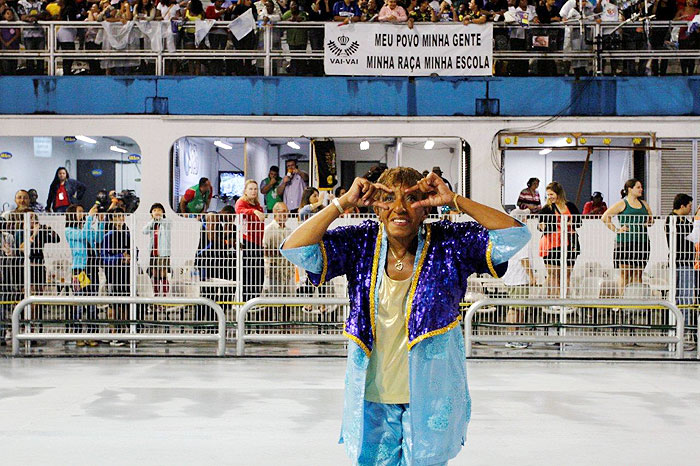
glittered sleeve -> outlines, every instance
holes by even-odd
[[[496,277],[501,277],[507,269],[507,261],[503,263],[494,263],[493,259],[494,245],[491,239],[490,231],[477,222],[466,222],[454,223],[446,221],[442,223],[445,228],[445,246],[454,248],[457,261],[456,265],[464,280],[473,273],[488,273]]]
[[[317,286],[334,278],[348,273],[354,263],[354,259],[361,250],[363,242],[367,238],[372,226],[373,222],[365,222],[359,225],[339,227],[326,232],[320,243],[308,246],[280,251],[289,261],[305,269],[312,284]]]
[[[494,265],[505,263],[526,245],[531,238],[531,234],[526,226],[522,225],[523,226],[489,231],[489,237],[492,247],[491,260]]]

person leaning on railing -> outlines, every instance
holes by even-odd
[[[401,6],[397,4],[397,0],[387,0],[385,4],[381,9],[379,13],[378,20],[381,22],[402,23],[407,21],[407,15],[405,9]]]
[[[333,9],[334,21],[342,22],[347,25],[351,22],[358,22],[361,18],[361,13],[357,4],[354,0],[339,0],[334,4]]]
[[[359,0],[358,5],[361,12],[360,22],[369,22],[376,21],[379,15],[379,11],[376,0]]]
[[[11,27],[6,27],[0,26],[0,50],[7,51],[19,51],[21,34],[19,28],[15,26]],[[17,69],[17,59],[7,59],[3,60],[0,60],[0,73],[4,75],[12,75],[16,73]],[[9,6],[0,7],[0,21],[5,22],[14,22],[18,20],[14,11]]]
[[[41,20],[48,20],[50,16],[41,0],[20,0],[17,4],[17,11],[22,21],[34,24]],[[36,27],[26,28],[22,31],[23,42],[26,50],[44,50],[46,45],[44,29],[37,25]],[[27,60],[27,74],[32,75],[43,74],[44,70],[44,62],[40,59],[35,60]]]
[[[682,26],[679,31],[678,45],[680,50],[690,50],[697,49],[700,45],[700,31],[696,28],[693,33],[688,26]],[[690,22],[700,13],[698,6],[698,0],[686,0],[686,4],[683,8],[679,9],[674,20]],[[695,64],[695,59],[692,58],[688,59],[680,59],[681,70],[681,74],[690,76],[694,74]]]
[[[300,52],[306,50],[310,30],[303,28],[295,27],[286,29],[286,38],[290,51],[295,51]],[[306,12],[300,10],[297,0],[290,1],[290,9],[283,14],[282,21],[298,22],[306,22],[308,17]],[[305,73],[307,67],[306,60],[298,58],[292,58],[288,69],[288,73],[294,75],[300,75]],[[270,192],[276,193],[276,188],[279,183],[279,179],[277,178],[277,184],[272,188],[268,188],[266,199],[268,198]]]
[[[483,24],[487,22],[487,15],[482,12],[481,9],[476,0],[469,0],[468,10],[463,17],[458,19],[463,22],[464,25],[475,24]]]
[[[435,17],[435,12],[430,5],[430,0],[419,0],[417,7],[409,10],[407,24],[410,29],[412,29],[415,22],[432,22]]]

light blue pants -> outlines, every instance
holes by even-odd
[[[357,462],[358,466],[414,466],[412,459],[412,445],[410,439],[410,409],[408,404],[384,404],[364,401],[364,422],[362,442],[360,456]],[[445,462],[435,463],[435,466],[448,464]]]

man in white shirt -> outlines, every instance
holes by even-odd
[[[563,22],[569,23],[565,29],[563,50],[568,52],[586,49],[585,40],[585,36],[580,29],[580,25],[575,22],[582,18],[579,4],[580,0],[568,0],[562,7],[560,11],[560,16]],[[586,60],[573,60],[571,64],[577,76],[586,74]],[[593,15],[594,6],[589,0],[585,0],[584,6],[583,17],[587,18]],[[568,62],[566,62],[565,70],[568,74]]]
[[[290,296],[294,295],[294,266],[290,263],[280,254],[279,249],[284,240],[292,231],[286,224],[289,213],[287,206],[282,202],[277,202],[273,207],[273,220],[265,228],[263,238],[264,255],[266,283],[266,294],[272,296]]]
[[[516,0],[517,4],[509,1],[509,7],[504,16],[505,22],[512,24],[513,27],[509,28],[510,46],[511,50],[526,50],[527,46],[525,35],[525,29],[535,22],[537,15],[536,10],[534,6],[528,4],[528,0]],[[522,60],[510,60],[508,68],[510,75],[517,76],[527,76],[529,68],[529,59]]]

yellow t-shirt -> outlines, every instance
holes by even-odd
[[[61,8],[57,3],[58,2],[53,2],[49,4],[48,4],[45,9],[50,14],[52,18],[58,18],[60,14]]]
[[[365,386],[365,400],[376,403],[395,404],[402,404],[409,403],[408,356],[408,339],[405,326],[405,313],[406,301],[411,283],[411,277],[402,281],[392,280],[385,271],[379,293],[379,308],[377,313],[376,332],[376,339],[370,359]]]

